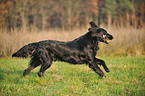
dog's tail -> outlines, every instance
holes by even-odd
[[[20,57],[25,58],[32,55],[32,54],[38,45],[38,43],[31,43],[27,45],[26,45],[21,48],[16,52],[13,54],[12,53],[12,57]]]

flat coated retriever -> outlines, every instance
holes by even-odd
[[[99,74],[100,78],[104,76],[104,74],[98,65],[102,65],[104,68],[106,72],[108,72],[110,71],[103,60],[96,58],[97,50],[99,50],[98,44],[99,42],[103,42],[107,44],[110,42],[108,41],[113,39],[113,36],[109,34],[108,34],[106,30],[102,28],[100,28],[92,21],[91,23],[90,21],[91,28],[87,29],[90,31],[86,33],[87,34],[81,36],[73,41],[63,42],[52,40],[48,40],[37,42],[31,43],[23,47],[11,56],[14,57],[26,57],[30,54],[31,56],[32,54],[30,63],[27,69],[24,71],[23,76],[25,76],[33,69],[40,65],[41,65],[40,71],[38,72],[38,76],[41,77],[43,76],[45,71],[49,68],[51,67],[53,61],[62,61],[67,62],[73,64],[86,64],[98,74]]]

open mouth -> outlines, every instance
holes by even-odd
[[[103,35],[103,39],[104,43],[109,44],[109,40],[110,41],[108,38],[105,37],[108,35]]]

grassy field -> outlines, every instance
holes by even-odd
[[[106,78],[98,78],[100,77],[85,65],[73,65],[62,62],[54,62],[51,68],[46,71],[45,76],[44,78],[39,78],[37,75],[39,68],[34,69],[32,72],[25,77],[22,77],[23,71],[28,66],[29,60],[30,59],[16,59],[18,58],[11,59],[13,58],[6,59],[1,58],[0,61],[0,96],[23,96],[21,95],[30,96],[65,96],[145,96],[145,58],[143,57],[125,57],[113,58],[103,57],[105,58],[101,58],[106,61],[107,64],[111,71],[112,72],[108,73],[104,72],[106,76]]]

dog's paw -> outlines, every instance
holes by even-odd
[[[42,72],[38,72],[38,76],[41,77],[43,77],[43,73]]]
[[[108,69],[104,70],[107,72],[110,72],[110,70]]]

